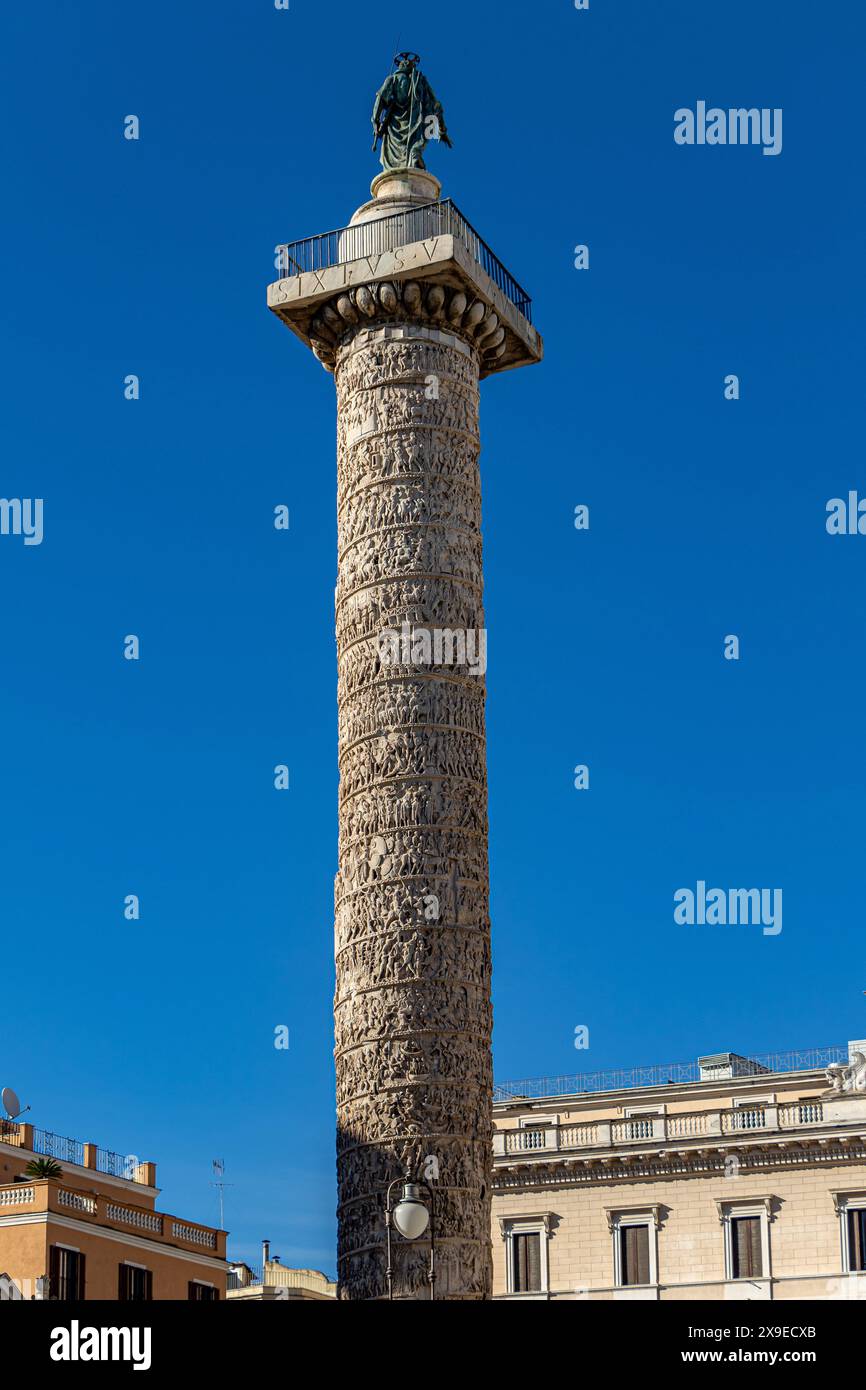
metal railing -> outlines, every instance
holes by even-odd
[[[533,1099],[634,1088],[699,1082],[701,1078],[699,1062],[660,1064],[635,1068],[606,1070],[590,1073],[533,1078],[499,1083],[494,1087],[494,1101]],[[842,1045],[759,1055],[745,1059],[766,1073],[821,1069],[837,1062],[848,1062],[848,1047]]]
[[[33,1147],[35,1153],[80,1166],[84,1166],[84,1142],[65,1137],[40,1129],[35,1129]]]
[[[97,1152],[97,1170],[104,1173],[131,1181],[136,1181],[136,1171],[139,1165],[138,1159],[133,1156],[127,1156],[111,1151],[99,1148]]]
[[[338,264],[380,254],[389,250],[440,235],[452,235],[458,239],[511,303],[531,322],[532,302],[530,298],[452,201],[446,199],[279,246],[276,265],[281,275],[287,277],[326,269]]]
[[[81,1141],[38,1128],[33,1129],[33,1152],[58,1161],[85,1167],[85,1143]],[[98,1148],[96,1154],[95,1171],[134,1182],[146,1183],[145,1174],[137,1158]],[[0,1125],[0,1140],[6,1143],[22,1145],[22,1129],[16,1124],[3,1121]]]

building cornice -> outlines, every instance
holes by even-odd
[[[740,1176],[748,1172],[831,1164],[840,1165],[866,1162],[866,1137],[861,1135],[823,1138],[775,1144],[747,1145],[740,1139],[708,1148],[706,1144],[688,1150],[679,1145],[669,1151],[606,1154],[560,1153],[552,1162],[550,1155],[533,1160],[524,1155],[518,1163],[500,1159],[494,1163],[493,1190],[498,1194],[521,1188],[588,1185],[606,1186],[641,1180],[653,1181],[674,1180],[692,1176],[724,1175],[733,1156],[738,1160]]]
[[[0,1216],[0,1228],[30,1225],[48,1225],[57,1226],[74,1231],[91,1238],[95,1236],[129,1247],[157,1255],[179,1259],[219,1271],[227,1271],[227,1261],[215,1257],[183,1250],[173,1245],[156,1242],[140,1236],[119,1232],[107,1227],[84,1222],[61,1215],[53,1211]]]

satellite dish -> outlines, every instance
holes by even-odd
[[[10,1087],[3,1087],[0,1097],[8,1119],[13,1121],[21,1112],[21,1107],[19,1099],[16,1093]]]

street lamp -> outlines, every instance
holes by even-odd
[[[430,1256],[428,1279],[431,1300],[435,1299],[435,1243],[434,1200],[432,1188],[425,1180],[416,1178],[408,1169],[403,1178],[394,1179],[387,1188],[385,1215],[387,1254],[386,1276],[389,1300],[393,1300],[392,1225],[406,1241],[412,1242],[421,1238],[429,1228]],[[402,1189],[398,1200],[393,1203],[393,1193],[396,1186]]]

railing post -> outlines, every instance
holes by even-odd
[[[97,1145],[86,1141],[83,1146],[83,1166],[95,1170],[98,1166],[98,1150]]]

